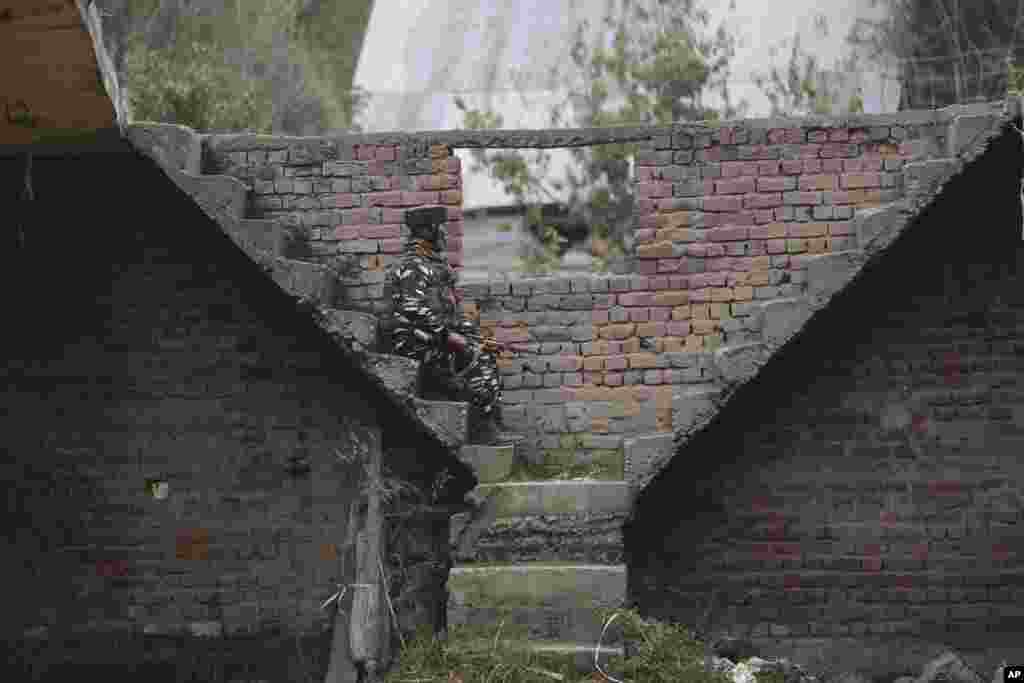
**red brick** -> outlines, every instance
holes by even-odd
[[[397,224],[390,224],[386,225],[382,224],[380,225],[365,225],[359,226],[359,232],[361,237],[366,238],[387,239],[401,237],[401,226]]]
[[[743,196],[743,209],[766,209],[778,207],[783,205],[783,195],[780,193],[772,193],[768,194],[751,194]]]
[[[781,176],[773,177],[762,177],[757,180],[757,192],[776,192],[780,193],[789,189],[790,187],[788,179]]]
[[[663,198],[672,196],[672,184],[665,182],[648,182],[646,183],[638,183],[635,185],[636,189],[636,196],[643,199],[652,198]]]
[[[346,209],[341,212],[341,216],[342,224],[347,225],[363,225],[369,223],[370,215],[369,209],[365,208],[353,208],[351,209]]]
[[[605,360],[605,369],[610,370],[625,370],[628,366],[628,362],[626,356],[616,355],[614,356],[608,356]]]
[[[638,270],[641,275],[656,275],[658,272],[658,266],[659,260],[655,259],[640,259],[638,262]]]
[[[702,273],[700,274],[695,274],[689,277],[690,287],[693,289],[699,289],[707,287],[721,287],[725,286],[727,279],[726,273]]]
[[[749,237],[750,228],[739,226],[733,227],[723,227],[715,228],[705,231],[706,239],[711,242],[745,240]]]
[[[384,239],[380,241],[380,251],[383,253],[400,253],[403,248],[403,239]]]
[[[715,182],[715,194],[744,194],[756,192],[756,186],[755,179],[751,177],[744,177],[735,179],[719,181]]]
[[[805,162],[802,160],[783,160],[781,163],[782,172],[789,175],[798,174],[803,172]]]
[[[836,159],[826,159],[822,161],[822,171],[829,173],[841,173],[843,169],[843,159],[834,158]]]
[[[617,303],[621,306],[649,306],[653,305],[653,300],[654,294],[651,292],[631,292],[617,295]]]
[[[439,203],[439,192],[402,192],[401,203],[407,206],[427,205]]]
[[[376,157],[376,150],[374,145],[357,145],[356,148],[357,159],[361,161],[373,161]]]
[[[381,161],[395,161],[396,155],[395,145],[387,145],[385,146],[378,146],[376,149],[375,159]]]
[[[399,206],[402,204],[403,194],[408,194],[398,191],[392,191],[388,192],[382,192],[368,193],[366,196],[366,205],[371,207],[378,206]]]
[[[784,238],[786,235],[786,225],[782,223],[774,223],[766,225],[751,227],[749,234],[750,239],[755,239],[759,240]]]
[[[802,238],[819,237],[827,234],[828,227],[828,223],[791,223],[787,225],[787,236],[790,237]]]
[[[782,254],[786,252],[786,240],[782,239],[774,239],[772,240],[767,240],[766,245],[766,250],[768,254]]]
[[[831,142],[847,142],[850,138],[850,131],[847,129],[834,129],[829,132],[828,139]]]
[[[841,236],[852,235],[854,232],[854,225],[853,221],[843,221],[839,222],[828,223],[828,234],[834,236]]]
[[[702,199],[702,206],[705,211],[725,212],[734,211],[740,211],[743,207],[743,198],[739,196],[707,196]]]
[[[464,235],[464,223],[460,220],[450,220],[446,223],[446,227],[449,237],[456,237]]]
[[[333,232],[334,239],[342,240],[355,239],[359,238],[360,230],[360,226],[338,226]]]
[[[833,175],[804,175],[799,178],[799,189],[804,192],[818,190],[835,190],[837,185],[837,178]]]

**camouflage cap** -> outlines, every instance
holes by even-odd
[[[410,233],[413,238],[423,239],[437,243],[445,241],[440,225],[447,220],[447,208],[443,206],[430,206],[406,210],[406,222],[410,229]]]

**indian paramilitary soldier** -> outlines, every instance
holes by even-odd
[[[389,323],[393,353],[421,361],[424,394],[441,394],[449,400],[467,401],[469,405],[470,442],[493,444],[512,436],[503,432],[499,412],[500,384],[496,361],[497,346],[494,340],[481,338],[478,326],[463,315],[455,289],[457,275],[442,252],[447,248],[446,207],[434,206],[407,210],[406,219],[410,234],[402,255],[389,274],[393,308]]]

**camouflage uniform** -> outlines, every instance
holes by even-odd
[[[449,399],[467,401],[471,404],[470,425],[473,431],[491,435],[497,427],[500,386],[495,355],[481,349],[479,328],[474,322],[464,317],[459,307],[455,287],[457,275],[440,252],[447,247],[446,231],[441,223],[446,220],[446,207],[426,207],[407,211],[407,222],[411,234],[401,257],[389,273],[393,308],[389,324],[393,352],[422,362],[424,394],[445,394]],[[447,341],[449,331],[471,336],[464,353],[449,349]]]

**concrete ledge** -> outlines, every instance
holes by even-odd
[[[629,486],[625,481],[582,480],[578,481],[546,481],[485,484],[476,487],[475,493],[489,502],[496,517],[590,513],[594,514],[628,512],[631,506]]]
[[[327,328],[330,333],[339,335],[344,339],[357,343],[366,349],[372,350],[376,348],[377,342],[377,332],[378,322],[376,317],[371,314],[360,312],[329,308],[322,311],[327,320]]]
[[[459,447],[466,443],[468,436],[468,404],[463,402],[430,401],[414,397],[411,402],[416,415],[448,448]]]
[[[457,458],[472,470],[481,484],[487,484],[493,482],[500,482],[508,476],[515,461],[515,445],[494,446],[480,445],[465,445],[458,450]]]
[[[282,256],[284,241],[284,229],[277,221],[266,219],[243,219],[236,222],[233,227],[237,228],[239,238],[245,240],[256,248],[276,256]]]
[[[277,257],[267,260],[264,264],[268,269],[273,280],[284,290],[295,297],[329,307],[334,301],[334,282],[328,270],[323,266],[309,262]]]
[[[959,157],[967,150],[982,142],[990,133],[995,125],[1002,119],[1002,115],[995,113],[986,114],[965,114],[954,117],[950,124],[947,140],[946,156],[953,157]]]
[[[862,251],[850,250],[812,257],[807,263],[807,290],[809,295],[816,298],[820,304],[822,300],[829,298],[848,284],[862,267],[866,259]]]
[[[941,124],[963,115],[986,115],[1001,111],[1005,104],[1001,100],[990,103],[953,106],[937,110],[906,111],[893,114],[861,115],[830,117],[740,119],[717,122],[691,122],[665,126],[621,126],[601,128],[473,130],[427,131],[412,133],[390,132],[345,135],[330,137],[295,137],[242,134],[216,134],[203,137],[210,150],[219,153],[255,150],[289,150],[289,163],[310,163],[343,158],[341,148],[358,144],[383,145],[442,145],[458,148],[561,148],[632,142],[642,143],[679,134],[709,135],[722,128],[757,130],[785,128],[870,128],[874,127]],[[292,149],[308,150],[299,154],[292,160]]]
[[[420,363],[413,359],[394,355],[370,353],[366,355],[365,367],[389,392],[412,395],[417,394]]]
[[[723,347],[714,353],[714,363],[718,379],[727,384],[733,384],[744,381],[754,376],[758,370],[770,357],[770,349],[766,344],[759,342]]]
[[[155,161],[165,170],[171,169],[195,176],[201,175],[201,156],[202,148],[200,135],[189,127],[173,124],[149,122],[128,124],[125,129],[125,135],[129,141],[137,150]]]
[[[800,298],[780,299],[767,302],[762,306],[763,322],[763,337],[766,342],[775,346],[780,346],[796,333],[809,319],[814,312],[809,298],[801,297]]]
[[[517,608],[545,607],[586,608],[613,607],[623,604],[626,598],[626,565],[529,564],[515,565],[454,567],[450,572],[448,585],[450,597],[449,605],[459,607],[481,607],[513,605]]]
[[[675,450],[674,437],[673,433],[662,433],[653,435],[636,437],[624,440],[625,468],[625,476],[631,487],[636,490],[642,487],[672,456]],[[674,407],[673,412],[673,424],[676,425],[676,411]]]

